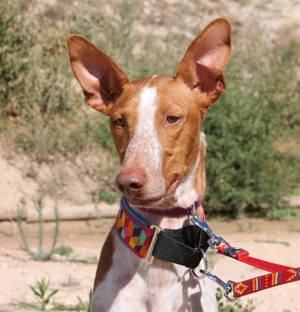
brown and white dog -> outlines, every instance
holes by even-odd
[[[111,131],[120,159],[121,165],[116,178],[116,186],[126,198],[133,211],[143,219],[162,228],[179,229],[190,224],[187,216],[170,217],[167,211],[175,207],[188,208],[204,197],[206,184],[205,171],[206,144],[205,136],[201,130],[207,108],[214,103],[225,89],[224,70],[229,60],[231,52],[231,25],[225,18],[219,18],[208,25],[190,45],[178,67],[176,77],[154,76],[130,82],[125,74],[112,59],[83,37],[78,35],[71,35],[68,40],[68,50],[73,71],[83,90],[87,104],[109,117]],[[92,303],[92,311],[128,311],[132,312],[149,311],[218,311],[213,289],[209,281],[196,279],[186,267],[157,259],[151,264],[145,263],[121,242],[114,227],[107,238],[102,250],[96,275]],[[201,207],[197,213],[201,215]],[[161,211],[158,215],[155,210]]]

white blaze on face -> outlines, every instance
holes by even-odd
[[[146,170],[147,178],[151,185],[147,185],[152,189],[157,189],[158,186],[161,188],[163,186],[162,165],[162,147],[159,141],[155,124],[155,119],[158,102],[158,98],[157,89],[153,87],[144,87],[141,91],[137,111],[138,116],[134,131],[133,137],[127,149],[123,164],[127,167],[135,166],[135,164],[138,160],[138,165]],[[160,185],[154,185],[156,182]],[[154,184],[154,179],[156,180]]]

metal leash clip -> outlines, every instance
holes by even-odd
[[[222,245],[220,244],[230,245],[221,237],[216,235],[211,229],[207,223],[207,222],[198,218],[195,213],[191,213],[189,216],[190,220],[197,226],[207,233],[210,238],[208,241],[209,246],[216,252],[218,252],[217,248],[216,247]]]
[[[193,211],[189,216],[190,220],[197,226],[207,233],[210,238],[208,241],[209,246],[216,252],[218,252],[217,247],[223,244],[229,246],[228,242],[221,237],[216,235],[211,229],[205,220],[199,219]],[[233,290],[233,286],[234,282],[230,280],[226,283],[217,276],[209,272],[207,268],[207,262],[208,264],[207,258],[203,250],[201,249],[203,256],[204,261],[205,269],[200,269],[199,271],[203,277],[207,277],[212,280],[220,286],[222,287],[225,292],[224,295],[227,300],[233,302],[238,298],[230,298],[229,295]],[[229,251],[231,257],[235,257],[235,252],[242,249],[236,248],[232,248],[234,249]],[[191,270],[196,277],[201,278],[196,274],[195,270]]]
[[[229,280],[227,283],[226,283],[218,277],[219,276],[214,275],[207,270],[200,270],[200,273],[207,277],[222,287],[225,292],[224,295],[227,300],[231,302],[233,302],[237,300],[237,299],[235,296],[234,298],[230,298],[229,295],[233,290],[233,286],[234,282]]]

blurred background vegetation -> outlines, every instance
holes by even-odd
[[[25,155],[36,167],[44,165],[52,166],[58,161],[66,161],[78,170],[78,177],[86,176],[98,185],[90,195],[94,201],[104,200],[110,202],[117,200],[113,182],[118,163],[107,121],[103,116],[85,105],[81,90],[73,76],[69,63],[66,46],[66,39],[71,32],[85,36],[113,58],[131,79],[157,74],[174,75],[177,66],[191,40],[200,32],[199,25],[188,25],[182,17],[184,9],[179,3],[175,12],[166,25],[170,30],[163,36],[157,36],[154,29],[143,33],[139,13],[142,9],[140,0],[116,1],[114,14],[105,13],[95,5],[74,5],[69,1],[59,3],[40,14],[32,1],[11,0],[0,2],[0,132],[1,144],[19,154]],[[300,194],[300,102],[300,80],[299,76],[300,54],[300,40],[285,37],[284,44],[270,45],[261,34],[260,29],[255,26],[246,36],[235,37],[233,53],[226,75],[227,89],[218,102],[209,110],[204,127],[208,142],[207,173],[208,185],[204,208],[211,213],[215,212],[237,217],[246,214],[277,218],[278,201],[285,195]],[[161,16],[153,14],[153,24],[162,24]],[[36,172],[32,172],[28,176],[35,177]]]

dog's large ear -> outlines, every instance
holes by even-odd
[[[67,41],[70,60],[73,71],[83,90],[87,104],[106,115],[108,115],[111,107],[115,100],[119,97],[123,90],[123,86],[128,82],[128,78],[113,60],[85,38],[78,35],[71,35]]]
[[[224,71],[231,54],[231,26],[228,20],[224,18],[220,18],[215,20],[206,27],[198,37],[192,42],[180,63],[177,72],[177,77],[181,79],[193,90],[199,90],[207,95],[207,101],[206,106],[210,105],[217,100],[226,87],[224,77]]]

